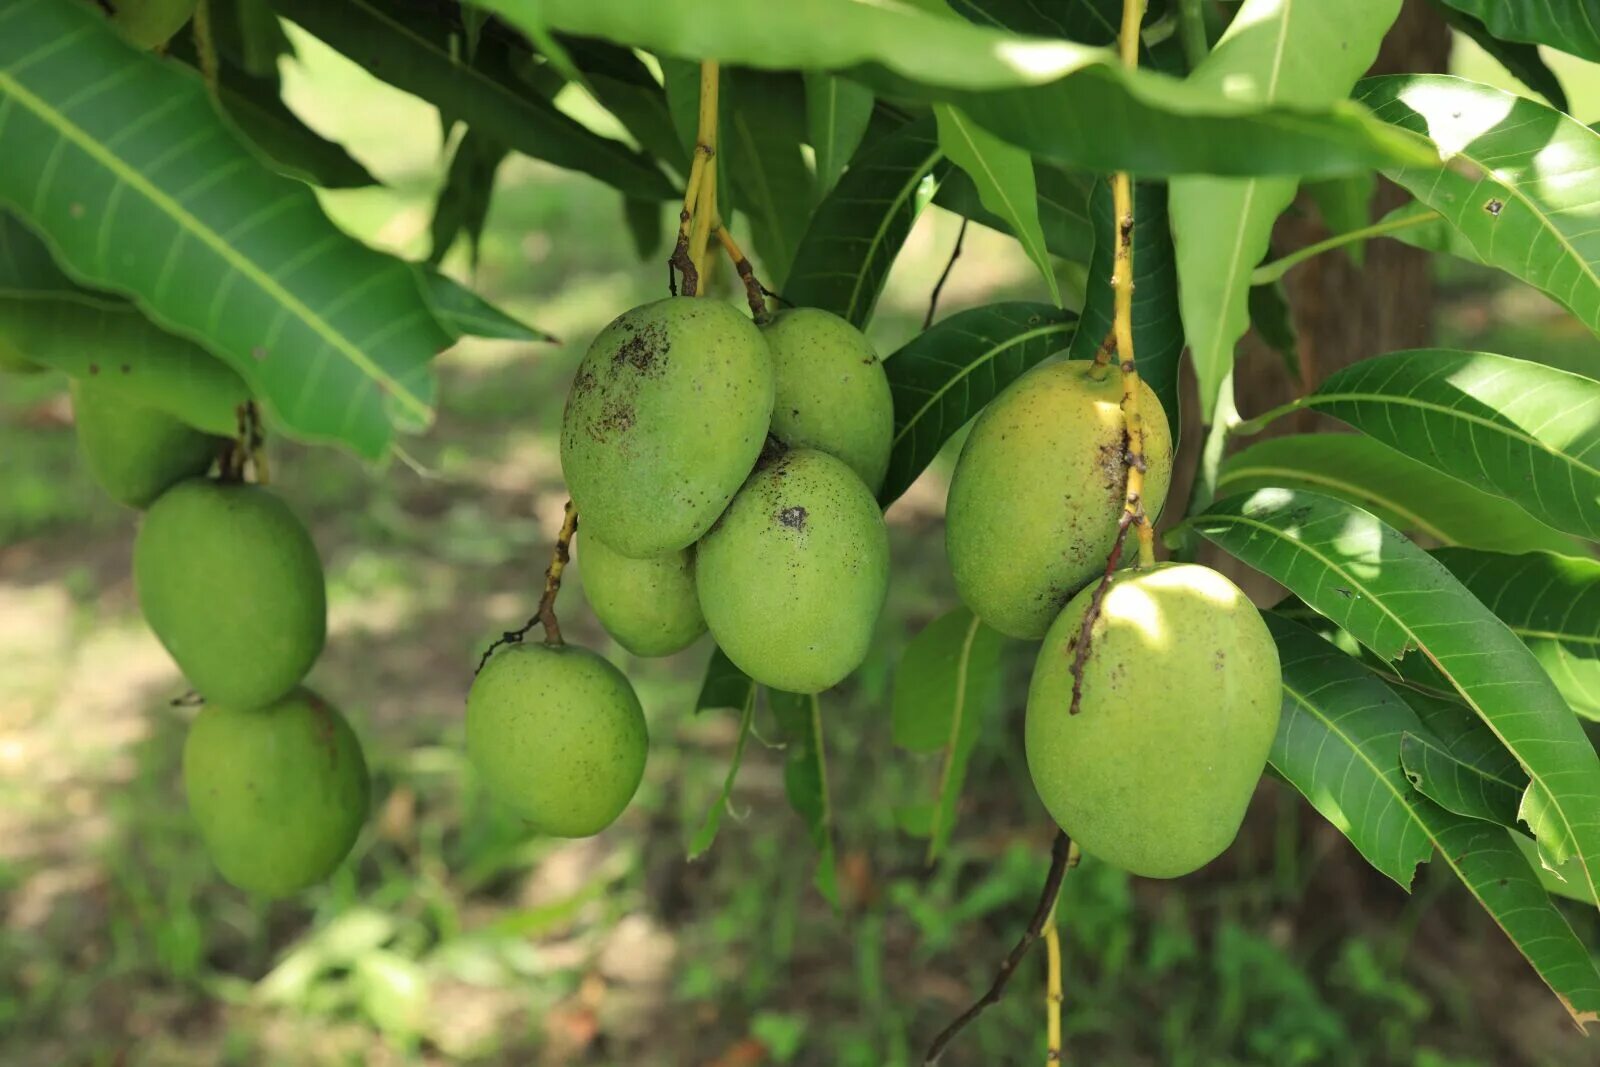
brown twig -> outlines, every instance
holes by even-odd
[[[1053,908],[1067,870],[1073,865],[1069,860],[1077,855],[1065,831],[1059,831],[1052,845],[1051,863],[1040,899],[1028,926],[1022,937],[1003,961],[995,978],[987,992],[940,1033],[931,1044],[923,1062],[925,1067],[937,1063],[953,1039],[985,1010],[999,1001],[1020,964],[1040,936]]]
[[[953,269],[955,262],[961,255],[969,220],[963,216],[953,249],[930,295],[929,305],[922,327],[924,332],[931,326],[942,291]]]
[[[1074,680],[1068,714],[1075,715],[1080,711],[1084,671],[1091,649],[1091,637],[1093,626],[1097,622],[1114,573],[1121,559],[1128,532],[1134,521],[1133,514],[1125,510],[1119,518],[1115,540],[1107,558],[1105,568],[1086,611],[1078,632],[1069,646],[1074,651],[1074,661],[1071,671]]]
[[[534,625],[540,625],[544,632],[544,644],[558,647],[564,644],[555,610],[555,602],[560,590],[563,570],[570,560],[570,546],[578,525],[578,513],[570,500],[565,504],[563,524],[560,529],[545,576],[544,590],[535,613],[520,629],[505,632],[484,651],[473,676],[480,673],[496,650],[505,645],[521,643]]]
[[[727,254],[744,285],[748,303],[757,324],[766,322],[769,317],[763,294],[766,290],[756,277],[752,265],[719,218],[714,223],[714,233]]]

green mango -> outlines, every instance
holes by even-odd
[[[791,450],[766,458],[696,550],[696,580],[701,606],[711,632],[734,665],[762,684],[794,693],[815,693],[835,685],[863,662],[887,591],[889,564],[888,530],[873,495],[843,460],[815,450]]]
[[[695,589],[693,555],[689,549],[650,559],[634,559],[620,554],[586,531],[579,538],[578,559],[585,595],[604,628],[625,648],[637,656],[665,656],[683,649],[707,630]]]
[[[104,0],[110,10],[113,24],[125,39],[140,49],[151,50],[162,46],[176,34],[192,17],[197,6],[197,0]]]
[[[780,311],[762,329],[772,353],[776,383],[771,432],[790,447],[820,449],[846,462],[874,494],[881,489],[887,469],[894,432],[893,400],[882,362],[865,336],[845,319],[814,307]]]
[[[959,596],[985,623],[1007,635],[1024,639],[1040,639],[1068,600],[1104,567],[1124,504],[1126,468],[1121,375],[1112,367],[1098,380],[1092,362],[1053,363],[1032,369],[1004,390],[976,420],[955,468],[947,500],[946,551]],[[1141,381],[1140,400],[1146,455],[1144,505],[1152,518],[1159,514],[1170,484],[1172,447],[1167,419],[1155,394]]]
[[[304,677],[324,646],[326,620],[324,575],[313,543],[304,526],[280,498],[260,486],[196,479],[181,483],[162,495],[146,513],[135,540],[133,568],[139,603],[146,620],[193,687],[209,701],[248,711],[278,701]]]
[[[489,793],[543,833],[561,837],[584,837],[599,833],[615,821],[631,800],[641,780],[648,750],[648,730],[639,700],[626,677],[601,655],[576,646],[520,643],[498,649],[473,682],[467,702],[466,737],[468,755]]]
[[[1034,786],[1053,819],[1090,855],[1144,877],[1172,878],[1189,873],[1218,856],[1234,840],[1273,743],[1283,697],[1278,652],[1263,619],[1244,593],[1219,572],[1194,564],[1162,564],[1146,569],[1120,571],[1114,576],[1092,628],[1078,714],[1070,714],[1077,638],[1096,586],[1083,589],[1051,626],[1038,656],[1026,703],[1025,752]]]
[[[561,434],[561,461],[568,487],[587,530],[624,555],[636,558],[661,556],[689,547],[716,521],[759,457],[771,418],[773,398],[772,358],[757,326],[727,303],[707,298],[674,297],[634,308],[611,323],[596,338],[579,367],[566,405]]]
[[[191,726],[183,749],[183,773],[188,803],[214,863],[227,880],[239,888],[272,896],[284,896],[327,878],[347,856],[365,819],[369,802],[369,779],[361,747],[343,716],[311,691],[298,688],[275,703],[252,711],[208,703]]]
[[[92,477],[109,496],[127,506],[143,509],[176,483],[205,474],[225,441],[192,427],[155,408],[129,401],[123,394],[92,379],[74,379],[70,385],[80,452]]]

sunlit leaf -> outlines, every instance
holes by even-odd
[[[1452,813],[1516,828],[1519,802],[1529,783],[1528,775],[1488,728],[1469,709],[1459,703],[1401,687],[1398,691],[1426,728],[1419,732],[1408,732],[1402,737],[1400,755],[1407,779],[1421,793]]]
[[[1526,86],[1543,96],[1552,106],[1562,111],[1570,111],[1566,94],[1556,74],[1544,60],[1537,45],[1525,41],[1498,38],[1479,18],[1447,5],[1453,0],[1443,0],[1440,10],[1448,24],[1469,38],[1490,55]],[[1468,0],[1469,3],[1481,3],[1483,0]]]
[[[874,96],[870,90],[847,79],[824,73],[806,73],[805,82],[809,139],[814,149],[817,191],[823,196],[831,190],[865,135],[874,106]]]
[[[1483,23],[1491,33],[1502,40],[1541,44],[1594,61],[1600,61],[1600,13],[1593,0],[1443,0],[1448,6],[1471,15]]]

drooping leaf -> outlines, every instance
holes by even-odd
[[[1263,488],[1309,489],[1358,505],[1399,529],[1445,544],[1500,551],[1573,551],[1577,542],[1537,521],[1509,501],[1442,474],[1366,435],[1321,433],[1272,438],[1256,443],[1224,460],[1216,487],[1219,495],[1253,492]]]
[[[433,388],[429,360],[450,341],[433,320],[409,266],[346,237],[326,219],[308,187],[266,170],[213,109],[202,83],[181,67],[135,51],[88,5],[23,0],[0,9],[0,158],[0,200],[48,238],[57,259],[76,279],[130,295],[158,325],[203,342],[242,376],[286,431],[308,439],[341,442],[372,458],[385,453],[395,426],[418,429],[431,419]]]
[[[553,343],[557,340],[554,336],[516,319],[474,292],[428,264],[418,264],[418,270],[425,297],[436,320],[456,337],[466,335],[493,339]]]
[[[107,389],[115,389],[131,401],[154,408],[207,432],[231,437],[238,429],[238,410],[251,396],[239,374],[195,344],[158,328],[129,303],[87,302],[73,297],[36,296],[0,299],[0,342],[24,354],[30,361],[78,379],[92,379]]]
[[[894,401],[895,428],[888,470],[879,500],[886,507],[904,493],[937,454],[946,441],[1013,380],[1071,342],[1077,319],[1072,313],[1041,303],[1007,302],[963,311],[940,321],[901,348],[884,363]]]
[[[775,6],[735,0],[483,0],[483,4],[521,28],[543,26],[684,58],[771,69],[845,71],[891,95],[918,96],[954,103],[982,126],[1041,157],[1098,171],[1125,169],[1148,176],[1192,172],[1231,174],[1274,173],[1335,174],[1387,162],[1428,156],[1413,140],[1386,130],[1348,101],[1312,108],[1264,103],[1249,85],[1220,92],[1144,70],[1127,70],[1111,51],[1061,40],[1027,37],[973,24],[903,3],[864,3],[857,0],[792,0]]]
[[[687,176],[690,159],[676,133],[662,85],[640,59],[630,50],[592,39],[564,38],[560,41],[583,75],[583,83],[644,150],[669,167],[681,178]]]
[[[1180,431],[1179,362],[1185,343],[1179,311],[1178,281],[1167,214],[1167,188],[1160,183],[1137,183],[1134,188],[1135,224],[1132,241],[1134,285],[1132,317],[1136,363],[1140,374],[1160,399],[1175,443]],[[1112,193],[1108,182],[1097,182],[1089,203],[1095,230],[1094,254],[1090,262],[1084,309],[1071,354],[1074,359],[1092,359],[1112,328],[1114,311],[1112,279],[1116,244],[1116,224]]]
[[[1519,639],[1440,564],[1369,513],[1332,498],[1312,493],[1270,489],[1219,501],[1189,522],[1206,538],[1287,587],[1381,658],[1392,662],[1414,649],[1427,659],[1518,760],[1532,780],[1518,813],[1553,864],[1577,854],[1588,885],[1600,884],[1600,811],[1593,799],[1600,794],[1600,758],[1541,666]]]
[[[796,255],[782,294],[790,303],[827,309],[861,328],[869,320],[890,268],[925,201],[919,193],[926,180],[936,184],[949,166],[938,146],[932,117],[903,126],[877,143],[867,145],[829,195],[818,205]]]
[[[1597,900],[1582,883],[1582,879],[1573,876],[1572,871],[1576,869],[1576,863],[1572,860],[1553,871],[1545,867],[1538,853],[1537,845],[1524,834],[1515,832],[1511,836],[1513,843],[1526,859],[1542,887],[1550,894],[1593,906],[1597,905]]]
[[[1549,899],[1505,829],[1448,813],[1413,791],[1400,771],[1399,748],[1403,733],[1424,729],[1411,709],[1356,660],[1299,626],[1269,614],[1268,623],[1279,646],[1284,673],[1285,699],[1270,764],[1353,842],[1374,867],[1407,885],[1416,866],[1434,847],[1581,1025],[1600,1008],[1600,978],[1588,950]]]
[[[1543,365],[1492,354],[1435,349],[1396,352],[1359,362],[1333,374],[1303,402],[1305,406],[1330,415],[1418,461],[1488,493],[1501,495],[1549,526],[1592,539],[1600,538],[1600,382]]]
[[[729,660],[720,647],[714,647],[695,706],[695,712],[719,709],[740,709],[746,705],[754,691],[755,683]]]
[[[895,676],[892,710],[895,743],[916,752],[941,752],[940,769],[929,829],[928,863],[934,863],[947,845],[956,821],[957,808],[970,757],[984,722],[997,712],[1000,695],[999,655],[1003,638],[962,606],[928,624],[908,644]]]
[[[496,35],[486,35],[468,64],[452,52],[449,22],[393,0],[346,0],[335,5],[318,0],[271,0],[280,13],[387,82],[436,104],[442,113],[521,153],[591,176],[628,194],[655,199],[671,199],[674,190],[659,169],[646,157],[618,141],[598,135],[558,110],[547,98],[516,76],[510,45]]]
[[[948,159],[963,170],[974,185],[984,207],[1005,222],[1007,228],[1017,239],[1044,279],[1053,303],[1061,304],[1060,292],[1040,221],[1033,163],[1027,152],[1006,143],[975,124],[958,109],[948,105],[936,104],[934,108],[940,147]]]
[[[844,78],[824,73],[805,73],[805,83],[809,139],[815,154],[815,176],[818,195],[825,195],[831,190],[861,142],[872,116],[875,99],[870,89]]]
[[[816,695],[800,695],[767,689],[769,704],[785,742],[785,787],[790,804],[805,822],[819,858],[814,884],[827,901],[837,907],[840,903],[833,831],[833,819],[827,774],[824,733],[819,700]]]
[[[1448,811],[1465,817],[1489,821],[1512,829],[1517,827],[1517,808],[1529,782],[1528,776],[1494,735],[1466,706],[1412,689],[1396,688],[1426,729],[1406,732],[1402,737],[1400,751],[1402,767],[1413,787]]]
[[[480,241],[491,203],[496,174],[509,151],[504,145],[475,129],[469,129],[456,145],[445,180],[436,197],[430,227],[430,247],[429,262],[436,265],[443,260],[458,236],[465,235],[468,243],[470,262],[475,269],[479,259]]]
[[[728,80],[729,95],[723,110],[724,126],[737,154],[738,166],[721,172],[737,186],[739,206],[751,230],[753,246],[763,269],[763,281],[781,291],[810,218],[814,193],[811,173],[799,146],[806,136],[805,98],[797,79],[751,71],[735,71]]]
[[[716,800],[708,810],[705,818],[689,842],[687,849],[687,857],[692,860],[708,851],[715,840],[724,813],[730,804],[732,793],[748,739],[752,730],[755,705],[755,690],[752,685],[747,694],[741,715],[737,739],[722,788]]]
[[[1566,94],[1557,75],[1545,62],[1536,44],[1496,37],[1482,21],[1470,14],[1449,6],[1450,0],[1444,0],[1439,9],[1448,24],[1472,40],[1526,86],[1541,95],[1556,109],[1565,112],[1570,110]]]
[[[1198,382],[1203,420],[1210,423],[1219,391],[1233,364],[1235,347],[1249,325],[1248,304],[1251,273],[1267,251],[1274,221],[1293,200],[1299,180],[1293,176],[1238,179],[1193,174],[1172,179],[1170,204],[1179,275],[1182,318]],[[1324,106],[1343,99],[1376,57],[1380,43],[1400,11],[1400,0],[1351,0],[1341,4],[1294,3],[1290,0],[1246,0],[1217,45],[1188,79],[1196,86],[1222,94],[1240,83],[1250,84],[1254,99],[1306,108]]]
[[[1493,35],[1501,40],[1541,44],[1594,61],[1600,61],[1600,11],[1593,0],[1538,0],[1534,3],[1515,0],[1442,0],[1446,4],[1479,20]]]
[[[1540,289],[1572,311],[1590,329],[1600,334],[1600,201],[1592,196],[1592,176],[1600,165],[1600,134],[1542,103],[1462,79],[1438,75],[1395,75],[1366,79],[1357,85],[1354,95],[1387,122],[1426,137],[1439,149],[1443,164],[1386,167],[1385,174],[1443,216],[1480,259]],[[1402,231],[1395,236],[1415,240],[1422,235]]]
[[[1539,551],[1515,555],[1451,548],[1434,551],[1435,558],[1525,642],[1574,711],[1600,722],[1600,561]]]
[[[1094,182],[1089,176],[1046,165],[1036,165],[1034,170],[1039,218],[1048,250],[1054,255],[1073,262],[1088,263],[1096,239],[1089,215],[1089,195]],[[959,168],[950,168],[934,194],[934,203],[938,206],[1001,232],[1011,232],[1006,221],[985,208],[971,179]]]

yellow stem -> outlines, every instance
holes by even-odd
[[[1061,1019],[1061,1009],[1063,1001],[1061,944],[1053,908],[1043,932],[1047,956],[1047,989],[1046,1000],[1047,1022],[1047,1046],[1046,1059],[1047,1067],[1052,1067],[1064,1061]]]
[[[720,65],[713,60],[701,63],[699,109],[695,151],[697,162],[701,157],[705,159],[697,207],[693,217],[688,254],[698,273],[703,273],[707,259],[706,252],[716,211],[716,193],[719,169],[716,158],[717,147]]]

